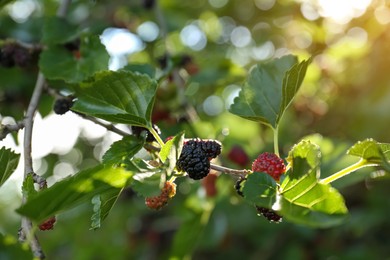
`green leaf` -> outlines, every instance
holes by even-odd
[[[46,17],[43,28],[43,36],[42,41],[46,44],[61,44],[66,43],[74,39],[78,36],[78,27],[71,24],[64,18],[54,16],[52,17]]]
[[[61,46],[49,46],[48,49],[44,50],[40,56],[39,67],[47,79],[54,80],[63,80],[68,83],[77,83],[91,76],[95,73],[99,71],[107,70],[108,66],[109,56],[105,48],[101,43],[99,38],[97,36],[87,35],[80,36],[80,58],[72,52]]]
[[[38,194],[28,199],[26,204],[17,209],[17,212],[34,220],[40,222],[56,214],[72,208],[86,202],[90,202],[94,196],[112,192],[114,190],[122,189],[127,184],[129,179],[132,177],[132,173],[124,170],[123,168],[104,167],[100,165],[99,166],[86,170],[82,171],[71,177],[65,179],[56,183],[52,186],[39,192]]]
[[[76,91],[78,99],[72,108],[72,110],[107,120],[111,122],[122,123],[145,127],[149,129],[152,127],[151,120],[151,115],[154,103],[157,87],[157,83],[146,75],[125,71],[107,71],[98,73],[91,79],[83,83]]]
[[[366,139],[368,140],[360,141],[358,142],[351,147],[347,152],[347,154],[359,157],[367,161],[372,162],[380,163],[387,162],[386,160],[390,160],[390,144],[384,143],[380,143],[372,139]]]
[[[124,137],[120,140],[113,143],[109,149],[103,156],[103,164],[108,165],[118,165],[122,163],[127,159],[132,158],[137,152],[141,150],[144,144],[144,140],[141,139],[134,136],[128,136]]]
[[[310,61],[304,61],[298,64],[296,56],[288,55],[270,62],[258,65],[251,69],[250,73],[239,95],[235,100],[230,109],[230,112],[247,119],[265,124],[270,126],[276,128],[281,117],[288,106],[299,89],[305,75],[307,67]]]
[[[277,186],[275,181],[272,177],[265,173],[255,172],[248,175],[247,179],[243,185],[242,191],[244,195],[244,199],[256,205],[268,208],[272,207],[276,200],[276,196]]]
[[[121,70],[136,72],[140,72],[139,73],[148,75],[150,78],[154,78],[156,72],[154,67],[149,64],[138,64],[132,63],[134,64],[129,64],[122,68]]]
[[[162,147],[159,155],[161,160],[166,166],[165,170],[166,170],[167,174],[170,175],[175,167],[176,163],[180,156],[182,149],[184,141],[184,133],[182,132],[177,135],[170,140],[165,143]]]
[[[91,218],[91,228],[89,229],[95,230],[101,227],[101,223],[104,221],[115,204],[120,195],[123,190],[123,188],[121,189],[113,189],[108,192],[101,195],[96,195],[96,196],[92,198],[93,209],[94,213]]]
[[[280,195],[279,200],[274,207],[279,208],[282,216],[291,221],[302,224],[318,227],[326,227],[338,224],[343,220],[347,212],[343,197],[339,192],[328,184],[319,183],[320,163],[321,154],[318,146],[304,140],[293,147],[289,154],[288,160],[292,168],[286,173],[286,177],[282,183],[280,189]]]
[[[29,198],[37,194],[38,193],[34,186],[34,182],[33,178],[31,174],[30,173],[24,181],[22,187],[22,193],[28,198]]]
[[[4,147],[0,149],[0,187],[3,185],[15,170],[18,164],[20,157],[20,155],[15,153],[9,149],[5,149]]]
[[[276,121],[279,122],[281,118],[285,111],[291,103],[293,99],[297,93],[304,79],[308,67],[311,62],[311,58],[307,60],[304,60],[300,63],[296,63],[292,68],[287,71],[283,79],[282,96],[279,112],[278,116]]]

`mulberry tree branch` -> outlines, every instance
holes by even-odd
[[[33,130],[34,118],[39,102],[40,98],[45,87],[46,83],[43,73],[39,72],[33,93],[28,107],[25,115],[24,124],[25,129],[24,134],[24,140],[23,144],[24,150],[24,180],[30,175],[33,177],[34,181],[38,183],[41,188],[46,186],[46,180],[42,177],[35,174],[33,169],[32,158],[32,134]],[[33,225],[30,219],[26,217],[22,217],[21,224],[21,228],[19,231],[19,241],[27,241],[35,258],[38,259],[44,259],[45,255],[37,237],[34,233],[33,229]],[[62,0],[58,9],[57,14],[58,17],[64,17],[68,10],[72,0]],[[27,199],[26,195],[23,192],[22,203],[26,203]]]
[[[34,175],[33,167],[32,162],[32,134],[33,128],[34,118],[41,95],[45,84],[44,76],[40,71],[38,76],[32,97],[25,116],[24,124],[25,128],[24,135],[24,179],[26,179],[30,174]],[[45,256],[41,247],[39,241],[34,233],[31,220],[26,217],[22,217],[21,229],[19,233],[19,240],[27,240],[33,253],[34,257],[40,259],[44,259]],[[23,194],[22,203],[26,203],[27,198],[25,194]]]

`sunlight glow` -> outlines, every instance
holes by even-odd
[[[319,8],[318,13],[323,17],[329,18],[340,24],[345,24],[352,20],[352,19],[360,16],[364,13],[371,2],[371,0],[341,0],[343,1],[337,0],[318,0]]]

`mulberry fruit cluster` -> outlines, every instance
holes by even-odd
[[[54,228],[54,225],[56,221],[56,217],[54,216],[50,218],[45,221],[39,225],[39,229],[42,231],[51,230]]]
[[[164,186],[161,191],[160,195],[146,198],[145,201],[146,206],[152,209],[158,210],[165,206],[171,198],[175,196],[176,192],[176,186],[177,185],[172,182],[165,182]]]
[[[256,207],[258,214],[264,217],[268,220],[272,222],[280,223],[282,220],[282,216],[279,215],[274,211],[270,209],[262,207],[256,206]]]
[[[217,157],[221,152],[221,145],[219,142],[212,140],[207,140],[193,139],[185,142],[180,156],[177,162],[176,166],[179,171],[184,171],[188,173],[189,177],[195,180],[201,179],[207,176],[210,171],[210,160]]]
[[[3,45],[1,49],[0,50],[0,64],[4,67],[10,68],[15,66],[24,67],[28,66],[31,60],[31,54],[28,49],[25,48],[20,46],[15,43],[10,43]]]
[[[286,168],[282,159],[277,156],[276,154],[266,152],[261,154],[260,154],[257,159],[253,162],[252,167],[252,171],[257,172],[264,172],[268,174],[277,181],[278,181],[280,180],[280,176],[286,171]]]
[[[73,105],[73,101],[71,99],[67,98],[60,98],[56,100],[53,107],[53,110],[56,114],[61,115],[65,114]]]

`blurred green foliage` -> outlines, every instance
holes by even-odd
[[[161,67],[161,59],[168,51],[173,56],[187,55],[191,57],[190,67],[181,66],[180,73],[187,80],[183,88],[178,88],[175,81],[163,81],[159,87],[154,113],[164,139],[185,129],[187,137],[215,138],[223,143],[223,153],[217,164],[238,168],[228,157],[229,149],[239,143],[253,160],[261,151],[272,151],[272,132],[263,126],[250,122],[228,113],[227,109],[250,67],[258,62],[290,53],[306,58],[314,56],[301,89],[291,108],[286,113],[280,127],[281,155],[286,156],[292,145],[308,134],[321,147],[323,155],[322,166],[323,177],[342,168],[355,159],[345,155],[347,147],[370,136],[380,142],[390,142],[389,130],[390,76],[388,72],[390,45],[390,7],[386,0],[359,1],[327,7],[325,1],[273,0],[208,0],[184,1],[158,0],[160,12],[144,8],[143,1],[73,1],[67,17],[69,23],[93,34],[101,34],[108,27],[125,28],[134,33],[146,21],[154,21],[166,37],[147,42],[144,49],[126,57],[129,64],[149,64],[153,67]],[[37,233],[49,259],[162,259],[174,256],[198,259],[321,259],[325,258],[346,259],[384,259],[390,257],[390,221],[389,178],[368,168],[346,182],[342,180],[333,183],[340,188],[350,212],[350,219],[337,228],[315,230],[288,223],[272,224],[257,216],[255,209],[243,203],[234,190],[234,178],[221,174],[216,181],[217,196],[207,197],[204,183],[180,179],[177,194],[167,207],[158,212],[152,212],[145,207],[143,199],[130,190],[125,191],[101,228],[94,231],[89,230],[92,205],[84,205],[60,215],[53,231]],[[54,0],[36,1],[17,0],[0,9],[0,41],[10,38],[29,43],[40,43],[46,17],[55,15],[59,2]],[[0,68],[0,117],[12,116],[16,121],[23,118],[37,75],[38,67],[32,66],[26,68]],[[73,150],[67,154],[52,154],[40,159],[42,167],[36,171],[46,177],[52,176],[55,166],[64,161],[81,170],[96,164],[104,137],[94,139],[81,135]],[[13,211],[20,203],[20,197],[10,188],[19,189],[10,182],[3,193],[11,194],[0,198],[0,231],[3,235],[0,249],[9,235],[16,237],[21,220]],[[196,51],[184,44],[181,34],[190,24],[200,29],[208,44]],[[53,98],[45,96],[39,108],[42,115],[46,115],[52,106]],[[52,81],[48,83],[59,89],[66,89],[63,82]],[[24,18],[21,14],[21,7],[28,11]],[[249,30],[250,39],[245,42]]]

